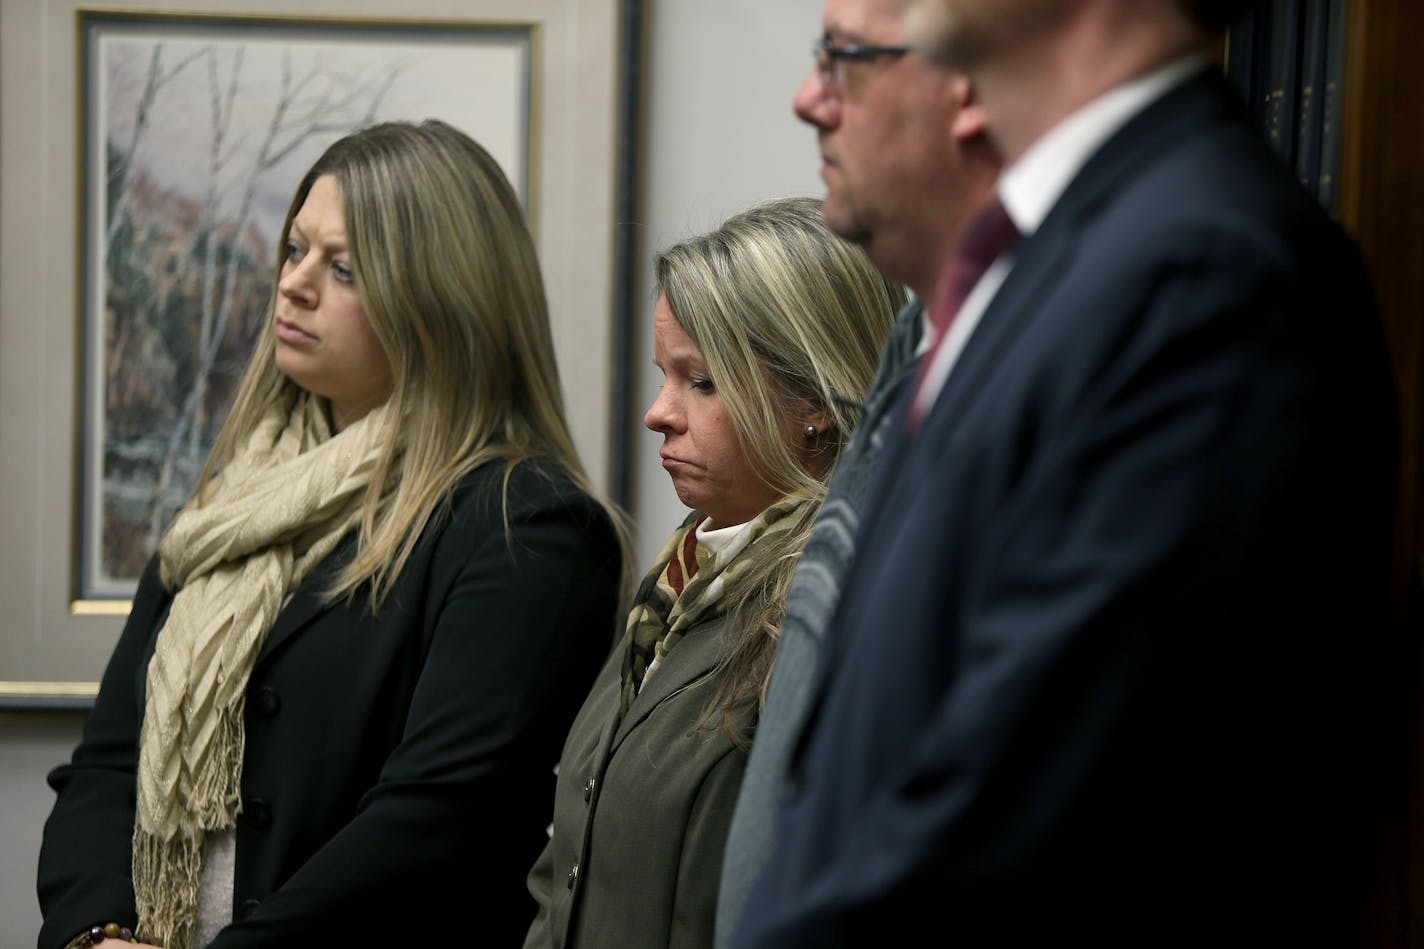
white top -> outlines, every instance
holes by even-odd
[[[233,901],[235,877],[235,829],[229,828],[219,831],[212,831],[205,834],[197,915],[197,945],[206,947],[233,918]]]
[[[724,550],[756,517],[741,524],[715,529],[709,529],[710,518],[702,520],[695,529],[695,535],[698,543],[703,546],[713,557]]]
[[[1209,64],[1205,55],[1193,54],[1173,61],[1148,74],[1110,90],[1065,118],[1030,146],[1020,159],[1001,173],[998,190],[1002,204],[1021,235],[1026,238],[1036,232],[1088,159],[1114,134],[1150,104]],[[928,412],[969,338],[1013,266],[1013,252],[1001,256],[985,273],[965,300],[916,395],[916,408],[922,419]],[[934,343],[934,330],[926,308],[923,334],[917,354],[924,355]]]

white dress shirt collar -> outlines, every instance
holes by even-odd
[[[1194,54],[1174,61],[1149,74],[1106,93],[1063,120],[1031,146],[1015,165],[1002,171],[998,188],[1001,202],[1023,237],[1035,232],[1092,154],[1126,123],[1171,88],[1207,65],[1206,57]],[[994,263],[974,287],[951,324],[944,344],[937,348],[915,398],[918,415],[926,417],[965,346],[1013,266],[1014,256],[1010,251]],[[918,352],[922,357],[932,346],[934,331],[926,309],[923,337]]]
[[[716,529],[709,528],[710,518],[704,518],[695,529],[696,540],[714,557],[727,547],[747,526],[751,521]]]
[[[1159,97],[1207,65],[1207,58],[1199,53],[1175,60],[1144,76],[1108,91],[1062,120],[1028,148],[1018,161],[1002,171],[998,189],[1002,203],[1021,234],[1026,237],[1034,233],[1087,161],[1107,139]]]

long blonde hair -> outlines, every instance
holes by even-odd
[[[830,233],[823,224],[819,199],[793,198],[768,203],[734,216],[714,232],[679,243],[656,257],[656,282],[675,319],[700,350],[717,391],[732,420],[741,448],[763,479],[777,492],[808,497],[783,543],[751,545],[743,555],[754,560],[745,582],[724,594],[732,604],[722,658],[713,678],[717,688],[703,722],[715,717],[735,740],[744,740],[734,722],[734,712],[752,700],[762,706],[792,575],[826,490],[833,466],[859,418],[861,402],[875,372],[879,351],[905,295],[903,288],[881,275],[863,251]],[[783,440],[780,420],[809,411],[827,414],[834,423],[816,437],[817,455],[809,468],[799,447]]]
[[[379,609],[427,524],[443,515],[442,505],[465,474],[492,460],[505,461],[505,481],[519,462],[539,458],[592,495],[565,421],[542,278],[533,244],[517,198],[495,160],[467,135],[438,120],[419,123],[385,123],[354,132],[331,145],[302,179],[291,202],[278,243],[277,274],[287,259],[287,235],[315,180],[330,174],[339,186],[355,283],[366,317],[389,362],[394,386],[387,406],[395,425],[361,505],[357,555],[328,592],[335,598],[369,584],[372,610]],[[199,502],[271,403],[291,396],[297,386],[276,368],[272,310],[198,486]],[[615,525],[622,525],[620,515],[606,504]]]

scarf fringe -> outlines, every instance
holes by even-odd
[[[242,726],[243,701],[239,701],[236,707],[219,710],[220,719],[211,753],[200,759],[186,796],[190,803],[199,805],[192,813],[197,826],[205,832],[229,828],[235,825],[235,818],[239,810],[241,773],[246,732]],[[201,848],[203,842],[200,838],[197,844]]]
[[[181,834],[166,842],[136,827],[133,842],[133,867],[136,876],[149,880],[151,885],[135,888],[139,921],[137,933],[139,938],[163,949],[193,949],[196,935],[196,918],[192,909],[197,905],[202,868],[202,835],[196,840]]]

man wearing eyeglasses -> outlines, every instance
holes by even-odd
[[[948,328],[951,341],[970,318],[974,331],[901,402],[905,423],[888,438],[824,644],[808,713],[790,761],[795,791],[778,814],[776,846],[747,900],[735,945],[741,949],[902,945],[1126,947],[1361,946],[1365,934],[1371,796],[1385,784],[1376,741],[1388,731],[1384,596],[1395,481],[1395,424],[1389,371],[1367,281],[1355,250],[1259,137],[1208,58],[1216,32],[1250,4],[1237,0],[906,0],[917,48],[968,74],[1005,167],[995,191],[1010,234]],[[839,223],[872,222],[883,195],[857,188],[830,135],[824,144]],[[895,43],[873,36],[832,37],[840,42]]]
[[[774,809],[786,793],[787,761],[804,715],[810,682],[824,631],[837,598],[840,578],[850,564],[859,514],[880,448],[892,435],[896,399],[912,383],[918,351],[927,332],[922,302],[939,298],[951,255],[966,223],[991,195],[999,164],[983,133],[983,114],[973,106],[969,83],[962,74],[933,67],[908,49],[899,0],[827,0],[812,67],[793,101],[797,116],[815,129],[825,186],[824,217],[831,230],[860,245],[886,274],[908,285],[918,297],[898,318],[852,443],[844,449],[819,520],[800,561],[781,632],[772,682],[730,830],[719,895],[716,944],[729,946],[747,892],[772,846]]]

